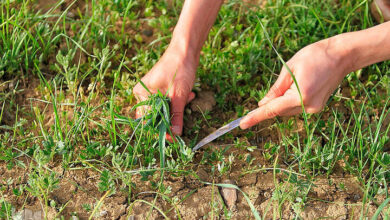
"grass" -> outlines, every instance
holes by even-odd
[[[217,187],[230,187],[238,189],[242,201],[237,210],[248,218],[279,218],[289,212],[290,217],[300,219],[313,206],[346,208],[345,218],[372,218],[389,216],[390,155],[388,151],[389,141],[390,70],[388,60],[349,74],[329,101],[325,110],[318,114],[276,119],[247,131],[236,131],[218,139],[220,147],[208,148],[195,154],[190,150],[205,133],[204,128],[221,126],[227,121],[222,118],[234,118],[244,115],[266,94],[285,61],[301,48],[324,38],[369,27],[375,25],[369,13],[369,1],[304,1],[267,1],[267,6],[263,8],[238,1],[230,1],[224,4],[204,46],[197,74],[196,91],[211,90],[216,93],[217,106],[210,112],[186,114],[185,123],[194,125],[184,131],[184,137],[172,143],[165,140],[165,134],[170,133],[169,100],[161,93],[152,95],[148,101],[137,104],[131,90],[139,80],[158,60],[167,46],[182,5],[181,1],[152,1],[140,0],[122,1],[60,1],[50,7],[40,7],[38,1],[10,0],[1,2],[0,41],[0,164],[2,175],[0,179],[0,219],[11,219],[27,206],[43,209],[45,219],[63,219],[73,215],[86,219],[100,218],[108,210],[111,214],[123,204],[125,209],[119,216],[129,217],[138,214],[137,210],[147,210],[142,217],[152,219],[157,217],[185,219],[189,201],[195,196],[202,197],[201,190],[210,187],[209,208],[206,213],[197,213],[206,218],[231,218],[235,215],[221,203]],[[326,187],[343,200],[317,196],[320,181],[326,179]],[[140,105],[151,105],[151,112],[142,119],[134,120],[135,108]],[[272,173],[272,188],[253,188],[267,173]],[[69,184],[75,187],[69,200],[64,203],[58,196]],[[223,178],[235,178],[239,186],[220,183]],[[358,186],[352,190],[348,188],[350,179],[356,180]],[[71,204],[78,199],[84,203],[77,209]],[[198,173],[201,168],[207,170],[207,180]],[[245,178],[254,176],[256,181],[250,184],[245,182]],[[126,198],[120,205],[111,200],[120,197]],[[84,173],[89,176],[88,183],[82,181]],[[329,217],[329,213],[323,212],[316,217]],[[145,30],[153,31],[153,37],[144,34]],[[179,191],[175,191],[180,182],[184,183]],[[262,200],[264,191],[271,195]],[[83,198],[86,191],[89,198]]]

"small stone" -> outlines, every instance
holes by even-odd
[[[12,82],[9,82],[8,87],[10,90],[14,89],[15,85],[14,81],[10,81]]]
[[[141,32],[145,35],[145,36],[150,37],[153,35],[153,30],[151,29],[146,29]]]
[[[197,174],[200,180],[208,182],[206,181],[209,181],[210,177],[209,173],[207,173],[204,169],[200,168],[199,170],[198,168]]]
[[[107,216],[108,212],[104,210],[100,212],[99,215],[101,217]]]
[[[225,203],[229,210],[234,211],[236,208],[237,194],[237,190],[233,188],[223,187],[221,187],[220,191]],[[228,179],[221,182],[224,184],[230,184],[235,185],[235,182],[231,180]]]
[[[74,19],[76,16],[73,12],[68,12],[67,15],[68,18],[70,18]]]
[[[353,196],[353,200],[356,201],[357,201],[361,198],[359,194],[354,194]]]
[[[22,219],[31,220],[39,220],[43,219],[43,216],[42,211],[38,210],[38,211],[31,210],[26,208],[22,212]]]

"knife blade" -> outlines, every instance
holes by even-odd
[[[195,151],[207,144],[211,142],[221,136],[229,132],[234,129],[240,125],[240,121],[244,118],[242,117],[241,117],[223,126],[207,136],[198,143],[192,150],[193,153]]]

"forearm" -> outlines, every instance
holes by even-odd
[[[219,10],[224,0],[186,0],[183,7],[179,20],[174,30],[170,46],[171,47],[175,48],[175,51],[180,53],[184,56],[190,57],[194,59],[198,60],[201,49],[216,18]]]
[[[362,68],[372,64],[390,59],[390,22],[388,22],[365,30],[354,32],[347,33],[336,36],[330,39],[331,48],[336,48],[337,52],[340,56],[342,61],[345,65],[345,74]]]

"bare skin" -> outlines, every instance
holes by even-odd
[[[390,21],[390,0],[374,0],[371,5],[371,11],[376,21],[380,23]]]
[[[309,45],[297,52],[287,63],[292,72],[297,80],[305,108],[308,113],[315,113],[322,110],[330,96],[348,73],[374,63],[390,59],[390,21],[366,30],[338,35]],[[182,135],[183,119],[184,106],[195,97],[191,91],[194,81],[201,49],[210,29],[214,22],[223,0],[186,0],[170,44],[160,61],[141,79],[152,92],[159,90],[167,93],[171,99],[172,119],[172,133],[176,135]],[[279,116],[288,116],[302,113],[301,101],[298,91],[288,71],[284,67],[277,80],[268,93],[259,103],[259,108],[244,118],[241,122],[240,127],[246,129],[264,120]],[[134,89],[134,93],[139,101],[146,99],[149,95],[141,85],[137,84]],[[137,116],[142,116],[142,109],[137,109]]]
[[[378,62],[390,59],[390,22],[389,22],[361,31],[343,34],[314,43],[302,49],[289,60],[287,64],[297,80],[301,93],[306,112],[311,113],[316,113],[322,110],[330,96],[348,73]],[[259,103],[259,108],[244,118],[241,122],[240,127],[244,129],[248,128],[264,120],[272,118],[276,116],[289,116],[298,114],[302,112],[301,101],[298,90],[286,68],[283,68],[277,80],[265,97]]]
[[[171,99],[172,126],[171,130],[174,135],[182,135],[184,106],[196,96],[191,92],[195,79],[196,69],[199,62],[200,51],[217,16],[219,10],[224,0],[186,0],[183,7],[178,23],[174,30],[172,39],[168,48],[157,64],[141,79],[146,86],[153,92],[159,90],[164,93],[168,92],[168,95]],[[133,90],[138,101],[142,101],[148,98],[149,93],[138,83]],[[137,108],[137,117],[141,117],[145,109]]]

